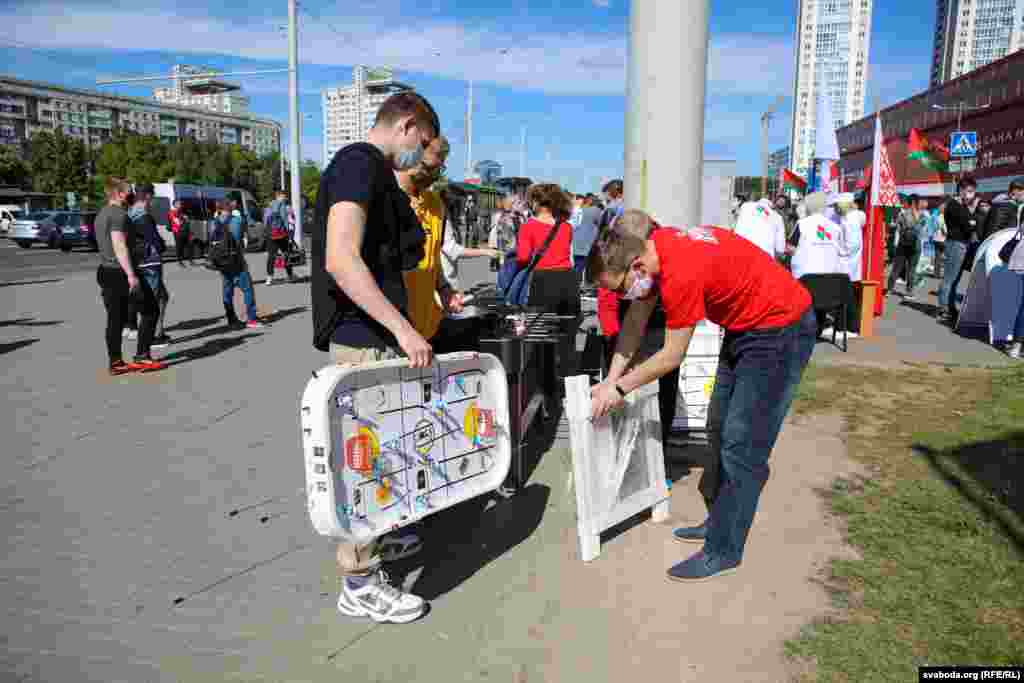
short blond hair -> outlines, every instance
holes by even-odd
[[[615,274],[625,274],[634,260],[642,255],[646,249],[646,242],[655,226],[651,217],[643,211],[633,209],[626,211],[598,236],[588,256],[586,270],[586,278],[590,284],[596,284],[599,277],[604,273]]]

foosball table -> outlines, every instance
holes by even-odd
[[[575,372],[576,360],[575,339],[581,320],[579,313],[553,306],[508,306],[498,294],[494,285],[481,285],[465,292],[467,303],[465,311],[447,322],[463,327],[462,335],[471,330],[470,340],[481,353],[494,354],[501,362],[508,378],[510,439],[512,451],[511,470],[502,490],[507,496],[522,488],[528,475],[527,458],[524,449],[530,429],[538,417],[547,418],[561,402],[564,378]]]

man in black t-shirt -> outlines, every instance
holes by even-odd
[[[440,128],[436,113],[423,97],[411,91],[393,95],[381,105],[366,143],[356,143],[339,150],[321,177],[312,236],[312,267],[311,271],[314,347],[331,353],[338,364],[357,365],[405,355],[414,369],[430,366],[433,349],[408,320],[406,292],[402,272],[415,268],[424,254],[424,234],[405,194],[398,186],[394,172],[414,168]],[[386,536],[365,546],[342,542],[336,555],[344,577],[337,609],[348,616],[367,616],[378,622],[407,623],[420,617],[426,608],[424,600],[390,586],[379,564],[416,553],[422,547],[416,535]]]

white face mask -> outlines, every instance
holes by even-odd
[[[654,279],[650,276],[641,277],[637,276],[634,281],[633,285],[629,289],[623,296],[623,299],[628,300],[642,299],[648,296],[654,286]]]

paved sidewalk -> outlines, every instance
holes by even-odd
[[[578,560],[569,451],[552,433],[538,436],[538,447],[546,451],[526,490],[508,502],[475,501],[430,519],[423,530],[428,549],[392,574],[433,603],[428,617],[408,626],[381,626],[340,616],[335,609],[338,584],[331,543],[314,535],[305,512],[297,401],[311,372],[327,362],[311,346],[308,285],[256,286],[257,301],[276,321],[264,331],[228,332],[223,326],[218,275],[168,264],[169,331],[179,342],[165,351],[171,368],[148,376],[107,377],[102,343],[103,311],[93,274],[70,274],[61,282],[0,288],[0,387],[6,397],[0,419],[4,457],[0,460],[3,551],[0,555],[0,599],[6,624],[0,670],[24,681],[482,681],[620,681],[628,675],[671,680],[786,681],[780,642],[828,606],[825,593],[807,581],[827,557],[841,551],[839,532],[828,521],[816,492],[847,467],[836,425],[788,426],[777,451],[776,464],[743,571],[719,582],[690,587],[668,583],[663,571],[694,549],[672,542],[669,528],[644,521],[606,543],[601,559],[586,566]],[[674,520],[699,521],[702,511],[693,476],[673,488]]]

